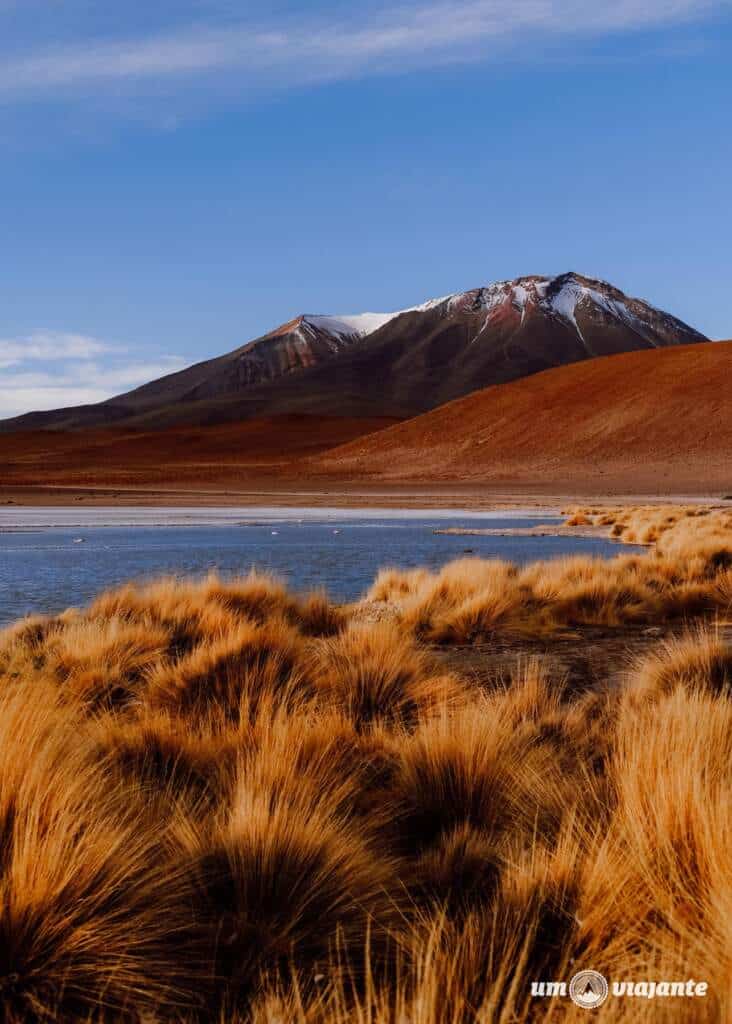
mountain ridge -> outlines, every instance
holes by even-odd
[[[255,416],[301,414],[407,418],[491,384],[502,383],[559,365],[635,349],[704,342],[707,338],[677,318],[602,281],[571,272],[553,277],[530,275],[448,295],[397,312],[345,315],[303,314],[221,356],[203,361],[96,405],[28,414],[0,422],[0,431],[36,429],[81,429],[116,424],[144,428],[227,422]]]

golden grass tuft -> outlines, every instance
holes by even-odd
[[[611,535],[626,543],[652,545],[658,546],[661,551],[670,543],[671,547],[690,545],[698,548],[708,539],[721,540],[729,544],[732,527],[732,509],[723,507],[670,505],[649,505],[594,509],[591,513],[597,526],[611,526]],[[577,518],[586,518],[586,510],[573,510],[566,525],[582,525],[571,521]]]
[[[412,729],[420,718],[459,701],[464,697],[464,687],[454,676],[429,670],[425,658],[396,626],[386,622],[375,625],[353,624],[337,638],[321,641],[313,648],[308,673],[313,679],[319,698],[348,717],[360,731],[377,722],[397,723]]]
[[[63,692],[72,700],[82,699],[92,709],[102,706],[122,707],[137,697],[147,674],[166,654],[168,647],[168,633],[160,627],[146,627],[138,623],[113,618],[102,622],[78,618],[48,635],[46,646],[46,661],[60,680]]]
[[[732,615],[732,510],[650,509],[619,511],[604,517],[612,535],[624,542],[654,544],[648,554],[621,556],[611,560],[575,555],[537,563],[521,568],[499,560],[460,559],[434,573],[383,571],[365,598],[375,605],[389,602],[400,624],[420,639],[436,643],[469,643],[499,634],[537,634],[567,627],[649,625],[670,620]],[[601,510],[592,509],[593,515],[601,516]]]
[[[213,804],[225,795],[241,741],[234,737],[193,734],[183,719],[152,712],[133,719],[112,715],[101,716],[89,730],[98,758],[106,760],[110,772],[119,778],[122,786],[143,789],[149,798],[166,800],[172,809],[185,802],[196,803],[207,801]]]
[[[274,619],[260,625],[244,620],[230,630],[215,637],[210,644],[198,646],[190,653],[175,661],[162,663],[149,673],[144,701],[152,708],[175,714],[199,717],[220,715],[237,723],[243,713],[248,716],[265,696],[274,697],[305,682],[295,676],[296,666],[301,658],[303,638],[283,620]]]
[[[709,629],[702,628],[684,636],[667,641],[656,651],[646,656],[636,669],[631,694],[655,698],[672,694],[677,688],[682,687],[691,692],[708,692],[714,695],[732,695],[732,650],[719,634]]]
[[[104,758],[95,758],[80,721],[68,708],[63,715],[53,705],[46,690],[34,686],[35,695],[21,690],[2,698],[0,734],[0,1004],[4,1021],[78,1019],[104,1008],[109,1014],[151,1011],[160,1004],[188,1007],[197,1000],[196,987],[204,985],[192,936],[192,886],[168,855],[166,829],[149,814],[143,792],[136,786],[113,786]]]
[[[589,526],[594,525],[594,519],[588,514],[581,512],[576,512],[566,519],[567,526]]]
[[[298,778],[291,768],[287,783],[280,777],[281,791],[263,788],[255,764],[242,765],[227,815],[190,849],[200,886],[202,927],[214,956],[214,973],[220,984],[222,1003],[231,1007],[249,996],[265,971],[272,978],[287,978],[295,963],[304,985],[312,985],[313,974],[326,969],[338,949],[355,960],[368,929],[382,943],[396,916],[389,895],[396,879],[389,858],[374,851],[352,820],[347,829],[339,816],[332,786],[318,794],[307,786],[297,796]]]
[[[378,573],[369,593],[370,600],[377,601],[387,601],[401,599],[415,594],[424,582],[428,580],[430,575],[428,571],[424,569],[407,570],[403,571],[395,569],[382,569]]]

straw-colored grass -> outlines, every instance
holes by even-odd
[[[54,619],[25,621],[0,635],[0,1019],[10,1022],[88,1020],[191,1024],[484,1024],[587,1019],[569,1000],[531,998],[531,981],[567,981],[579,967],[592,967],[613,980],[704,980],[710,985],[705,999],[613,1000],[602,1010],[602,1020],[712,1022],[729,1019],[732,963],[732,710],[729,649],[714,628],[702,625],[629,668],[624,686],[575,696],[550,680],[535,659],[486,693],[464,678],[444,673],[413,634],[453,640],[503,629],[547,629],[565,621],[649,621],[677,609],[721,609],[730,570],[705,544],[700,552],[625,556],[601,565],[581,559],[526,567],[463,560],[440,573],[381,576],[373,594],[402,608],[400,621],[363,622],[319,596],[299,599],[268,578],[126,587]]]
[[[421,639],[437,643],[467,643],[499,633],[537,633],[584,625],[609,626],[650,625],[675,619],[693,619],[703,616],[729,616],[732,609],[732,510],[650,508],[613,513],[589,510],[598,522],[602,521],[623,542],[649,544],[649,552],[608,559],[574,556],[539,562],[523,568],[499,560],[460,559],[433,573],[384,569],[377,577],[366,598],[375,604],[382,602],[393,609],[402,627]],[[586,510],[575,510],[570,520],[594,521]]]
[[[611,535],[626,543],[653,545],[666,535],[675,547],[689,543],[698,547],[710,538],[728,540],[732,525],[732,508],[721,506],[699,505],[647,505],[596,508],[576,508],[564,510],[567,526],[591,525],[611,528]]]

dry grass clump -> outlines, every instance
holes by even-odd
[[[546,838],[555,836],[568,803],[574,802],[567,792],[568,767],[555,757],[554,740],[542,737],[542,721],[525,716],[521,680],[516,682],[517,704],[506,692],[488,697],[478,695],[470,705],[426,722],[401,746],[399,767],[394,780],[394,798],[400,824],[400,844],[417,859],[418,875],[429,869],[419,882],[424,888],[431,873],[439,877],[439,867],[446,857],[453,864],[459,850],[470,859],[475,846],[492,851],[489,863],[499,864],[509,844],[531,846],[536,833]],[[449,883],[466,889],[466,878],[459,873]],[[487,899],[491,893],[484,889],[478,898]]]
[[[401,601],[400,620],[402,625],[417,636],[439,642],[458,642],[462,639],[488,633],[510,622],[517,625],[526,615],[526,592],[521,586],[517,567],[499,560],[482,560],[470,558],[457,560],[445,566],[439,571],[426,577],[419,588]],[[398,598],[393,591],[389,600],[398,604]],[[371,590],[366,599],[375,600]]]
[[[385,601],[413,596],[428,579],[430,575],[428,570],[420,568],[411,570],[383,569],[379,571],[369,593],[372,600],[377,601]]]
[[[699,630],[684,636],[667,641],[661,645],[659,650],[646,656],[637,667],[634,676],[633,695],[643,695],[652,698],[669,695],[680,687],[692,692],[729,696],[732,692],[732,650],[719,634],[711,631]]]
[[[261,625],[244,619],[227,632],[214,637],[209,644],[201,645],[177,660],[161,662],[148,674],[145,701],[152,708],[165,710],[171,713],[193,715],[201,718],[218,713],[233,721],[239,721],[242,713],[249,715],[265,697],[271,698],[295,688],[296,667],[303,657],[303,638],[283,620],[274,619]],[[298,679],[303,688],[305,680]]]
[[[668,534],[674,545],[680,541],[685,544],[690,541],[697,545],[713,538],[729,541],[732,524],[732,509],[724,507],[703,505],[648,505],[596,508],[575,508],[562,510],[568,526],[590,525],[611,527],[610,535],[625,543],[654,545]]]
[[[121,778],[122,785],[144,790],[149,797],[160,798],[161,806],[166,800],[172,810],[184,802],[200,803],[217,801],[227,791],[240,744],[235,737],[199,735],[189,729],[185,720],[160,713],[142,713],[134,720],[114,714],[101,717],[88,729],[97,757],[105,759],[111,774]]]
[[[188,879],[169,852],[169,838],[163,824],[151,816],[141,789],[111,784],[105,757],[97,757],[74,711],[58,712],[47,689],[36,685],[31,689],[3,695],[0,719],[0,1010],[3,1021],[77,1020],[102,1008],[112,1016],[126,1011],[150,1012],[162,1003],[174,1007],[190,1007],[205,984],[193,939],[193,892]]]
[[[534,633],[581,625],[613,626],[640,625],[717,614],[726,617],[732,608],[732,510],[681,509],[667,510],[655,508],[607,516],[621,540],[636,542],[643,523],[641,538],[655,538],[653,550],[647,554],[622,556],[611,560],[578,556],[538,562],[523,568],[499,560],[460,559],[431,574],[404,573],[404,580],[396,569],[381,573],[366,598],[373,603],[387,602],[396,607],[401,625],[420,638],[437,643],[467,643],[499,633]]]
[[[368,728],[375,722],[398,723],[412,729],[419,719],[460,701],[464,696],[464,687],[453,675],[431,671],[423,654],[416,649],[408,637],[391,623],[383,623],[379,629],[355,622],[336,638],[323,640],[313,647],[308,671],[318,693],[327,703],[343,712],[359,731]]]
[[[587,526],[594,525],[594,519],[589,515],[581,512],[577,512],[568,517],[565,523],[569,526]]]
[[[576,696],[529,660],[489,692],[442,671],[403,623],[348,621],[346,613],[288,595],[277,583],[258,578],[236,582],[163,583],[106,594],[86,609],[18,625],[0,636],[0,1018],[14,1024],[37,1021],[207,1024],[475,1024],[578,1020],[568,1000],[532,999],[532,980],[568,980],[580,964],[616,980],[696,977],[709,982],[709,997],[693,1001],[609,1001],[603,1020],[721,1021],[728,1013],[731,963],[732,717],[729,649],[714,631],[693,633],[629,668],[624,686]],[[663,608],[668,588],[720,583],[703,554],[699,574],[689,578],[663,556],[630,556],[606,567],[607,584],[585,560],[520,569],[503,563],[465,562],[409,581],[404,620],[455,636],[462,629],[542,626],[573,615],[609,615],[655,598]]]
[[[348,784],[331,775],[320,789],[301,779],[294,763],[277,765],[273,780],[268,750],[260,749],[241,759],[229,804],[214,825],[198,832],[187,851],[195,866],[200,888],[200,919],[213,959],[213,972],[219,983],[224,1006],[233,1006],[249,998],[265,972],[272,979],[285,979],[296,968],[303,986],[313,986],[313,974],[328,970],[338,951],[356,963],[368,930],[381,946],[396,920],[396,906],[391,895],[397,881],[393,863],[383,850],[379,854],[369,841],[369,829],[362,819],[347,818],[341,809]]]
[[[584,925],[604,936],[605,958],[619,964],[627,954],[628,943],[635,944],[654,962],[665,964],[667,975],[679,975],[693,967],[698,976],[709,980],[710,989],[721,1007],[726,1006],[731,959],[732,865],[729,858],[732,818],[728,789],[732,780],[732,749],[730,745],[732,706],[727,697],[681,687],[641,712],[634,704],[626,704],[616,726],[615,752],[610,771],[618,802],[603,840],[602,857],[592,867],[587,890],[591,899]],[[624,895],[617,899],[619,882]],[[727,1014],[718,1010],[720,1020]]]
[[[713,613],[727,614],[732,604],[730,575],[726,567],[715,570],[715,561],[704,552],[694,551],[687,559],[643,556],[626,556],[610,560],[580,556],[535,563],[522,569],[494,562],[454,563],[434,574],[414,595],[398,604],[400,624],[417,636],[435,643],[467,643],[499,633],[537,633],[569,626],[647,624]]]
[[[64,694],[73,700],[82,699],[92,708],[100,706],[123,706],[135,698],[145,677],[166,655],[169,643],[168,633],[161,627],[148,627],[116,617],[103,621],[74,618],[59,626],[47,636],[44,653],[47,666],[61,682]]]
[[[319,593],[299,597],[291,595],[277,578],[264,574],[253,572],[241,579],[223,581],[213,574],[201,582],[191,582],[166,579],[142,586],[130,585],[104,594],[89,607],[87,617],[93,620],[116,618],[149,627],[162,627],[169,633],[172,653],[178,654],[192,649],[198,642],[227,631],[243,620],[264,623],[275,617],[281,618],[305,635],[331,635],[340,629],[344,621],[344,614]]]

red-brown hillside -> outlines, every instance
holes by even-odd
[[[232,424],[139,431],[116,429],[77,431],[39,431],[0,435],[0,498],[24,489],[63,488],[181,488],[194,491],[201,488],[221,489],[249,486],[253,480],[298,477],[301,465],[307,458],[394,423],[394,419],[292,416],[260,418]]]
[[[316,461],[324,473],[352,479],[391,481],[462,481],[466,483],[591,491],[732,492],[732,341],[627,353],[561,367],[502,385],[481,390],[416,418],[318,456]]]

